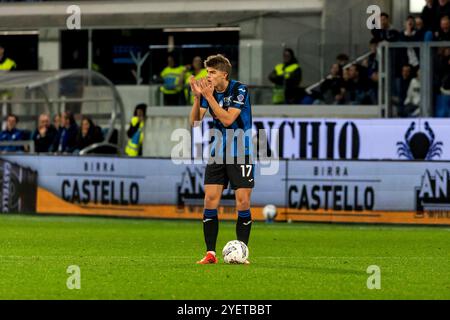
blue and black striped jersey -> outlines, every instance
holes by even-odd
[[[215,115],[208,103],[202,96],[200,106],[203,108],[208,108],[213,118],[213,129],[216,129],[220,131],[223,137],[223,146],[222,151],[225,151],[227,130],[232,129],[236,137],[238,129],[242,130],[245,135],[243,143],[245,150],[245,155],[251,155],[252,144],[251,143],[252,117],[250,98],[247,86],[235,80],[231,80],[226,90],[221,93],[214,91],[214,96],[219,105],[226,110],[229,108],[237,108],[241,110],[240,114],[230,126],[225,127]],[[234,156],[238,156],[243,155],[236,148],[240,145],[236,143],[232,151]]]

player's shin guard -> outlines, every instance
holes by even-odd
[[[217,209],[204,209],[203,224],[203,228],[205,241],[207,249],[207,251],[215,251],[217,238],[218,234],[218,226],[219,226],[218,222]]]
[[[236,232],[237,238],[238,240],[243,242],[247,245],[248,245],[251,228],[252,223],[250,210],[246,210],[244,211],[238,211],[238,217],[236,225]]]

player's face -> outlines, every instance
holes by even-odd
[[[213,85],[213,87],[221,86],[223,84],[227,81],[227,73],[210,67],[207,67],[208,76],[207,77],[207,81]]]

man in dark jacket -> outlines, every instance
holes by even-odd
[[[440,27],[439,31],[436,32],[435,40],[438,41],[450,41],[450,20],[449,16],[445,16],[441,18],[440,23]]]
[[[55,140],[58,133],[56,129],[50,122],[50,116],[47,114],[40,114],[38,122],[38,126],[34,132],[33,131],[32,139],[35,143],[35,152],[39,153],[43,153],[50,152],[53,144],[55,143]]]
[[[436,9],[435,0],[426,0],[426,4],[423,9],[421,15],[422,21],[423,19],[424,29],[428,31],[436,31],[437,25],[435,21],[436,13]]]
[[[436,7],[435,16],[434,20],[436,24],[435,29],[436,32],[439,28],[439,24],[442,18],[446,16],[450,17],[450,0],[438,0],[437,3]]]
[[[398,41],[399,37],[399,33],[398,31],[391,27],[389,15],[384,12],[380,14],[381,29],[373,29],[371,32],[373,37],[377,42],[386,41],[393,42]]]

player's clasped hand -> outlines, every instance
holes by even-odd
[[[191,91],[198,99],[202,94],[198,79],[196,81],[194,76],[191,76],[189,80],[191,88]]]
[[[213,95],[214,89],[213,85],[205,79],[195,80],[195,76],[191,76],[190,78],[190,82],[191,90],[195,96],[200,97],[202,94],[206,99],[206,97],[211,96]]]
[[[201,90],[201,94],[206,98],[210,96],[213,96],[214,89],[213,85],[204,78],[200,80],[199,81],[200,88]]]

